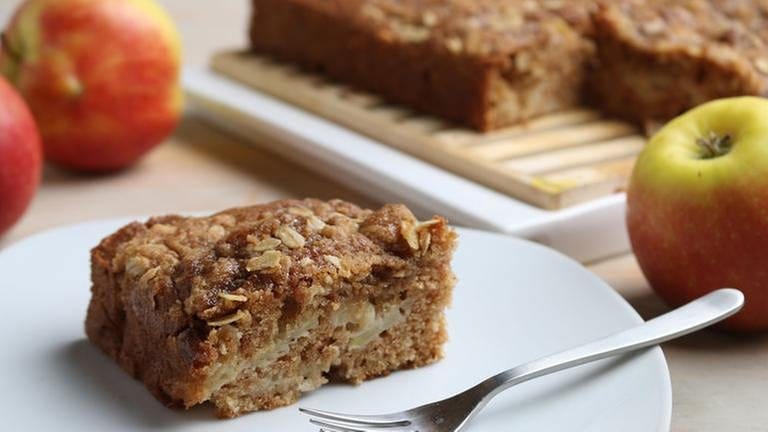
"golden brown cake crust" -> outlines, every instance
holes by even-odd
[[[221,416],[232,417],[244,412],[290,404],[303,392],[320,386],[329,376],[356,383],[404,367],[420,366],[439,359],[445,336],[443,310],[447,306],[454,280],[449,264],[456,236],[441,217],[420,224],[404,206],[390,204],[376,211],[364,210],[343,201],[287,200],[259,206],[232,209],[208,217],[194,218],[167,216],[129,225],[103,240],[92,252],[92,297],[86,321],[87,337],[131,374],[144,382],[153,394],[167,404],[188,407],[211,399]]]
[[[536,2],[519,0],[419,0],[406,2],[395,0],[253,0],[253,14],[250,31],[252,49],[298,63],[354,85],[381,93],[391,100],[483,130],[498,128],[544,113],[573,106],[578,101],[585,61],[592,51],[592,43],[579,34],[589,25],[589,9],[584,1],[552,2]]]

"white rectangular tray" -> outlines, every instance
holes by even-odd
[[[277,140],[282,145],[267,148],[378,200],[404,202],[424,218],[439,212],[455,224],[494,231],[527,238],[550,246],[583,262],[595,260],[628,251],[629,245],[624,223],[625,199],[623,194],[616,194],[559,210],[545,210],[526,204],[425,162],[279,100],[273,98],[206,69],[189,67],[183,73],[183,82],[191,109],[195,113],[255,144]]]

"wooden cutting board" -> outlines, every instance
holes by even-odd
[[[636,156],[647,140],[637,128],[627,123],[604,118],[600,113],[586,109],[577,109],[552,114],[529,121],[525,124],[485,133],[474,131],[387,102],[375,95],[357,90],[315,74],[307,73],[292,65],[241,51],[228,51],[213,56],[212,66],[216,71],[261,91],[465,177],[521,200],[546,209],[558,209],[617,192],[625,187]]]

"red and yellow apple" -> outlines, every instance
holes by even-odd
[[[768,99],[753,97],[739,97],[708,102],[671,121],[655,134],[636,162],[627,193],[627,223],[633,249],[642,270],[654,290],[673,307],[718,288],[729,287],[740,289],[746,296],[743,310],[723,323],[724,328],[743,331],[768,330]]]
[[[24,213],[36,191],[40,180],[42,160],[42,149],[38,132],[30,112],[22,99],[6,80],[0,77],[0,235],[7,231]]]
[[[169,135],[175,127],[183,105],[179,81],[180,57],[180,41],[174,26],[164,11],[152,0],[26,0],[16,11],[3,35],[3,44],[0,53],[0,70],[19,91],[28,104],[36,120],[42,137],[46,158],[64,166],[91,171],[105,171],[127,167]]]

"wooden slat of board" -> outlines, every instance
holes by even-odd
[[[630,136],[587,145],[573,147],[504,161],[503,165],[510,169],[529,174],[537,174],[550,173],[574,167],[595,164],[605,161],[637,155],[645,144],[645,139],[637,136]]]
[[[631,172],[635,160],[634,156],[622,159],[614,160],[536,177],[536,181],[543,188],[550,189],[554,195],[558,191],[567,189],[568,193],[560,195],[559,206],[565,207],[588,200],[595,196],[603,196],[624,190],[627,179],[627,173]]]
[[[553,129],[567,127],[598,120],[602,118],[598,112],[585,109],[575,109],[551,114],[529,120],[524,123],[499,130],[484,133],[462,128],[454,128],[436,133],[432,136],[438,140],[453,145],[471,145],[481,143],[497,141],[508,138],[512,138],[531,133]]]
[[[384,120],[386,120],[394,124],[402,124],[403,120],[413,116],[415,114],[406,108],[390,105],[384,105],[368,108],[368,110],[371,114]]]
[[[570,127],[528,134],[524,136],[480,144],[467,149],[471,154],[488,160],[499,161],[544,152],[551,150],[591,143],[627,136],[635,132],[634,128],[626,123],[609,121],[601,121],[582,124]]]
[[[243,52],[226,52],[215,56],[212,65],[217,71],[257,89],[404,151],[514,197],[544,208],[553,209],[595,198],[610,193],[623,185],[631,168],[614,174],[606,168],[605,175],[598,175],[603,166],[618,158],[632,157],[644,140],[633,127],[625,123],[603,119],[600,114],[588,109],[578,109],[547,115],[510,128],[484,133],[461,128],[436,118],[417,113],[407,108],[388,104],[378,97],[274,61]]]
[[[339,96],[346,100],[350,103],[364,108],[367,108],[383,104],[383,100],[379,97],[375,95],[367,93],[363,93],[347,88],[341,87]]]
[[[628,157],[619,159],[607,161],[586,166],[578,167],[548,174],[541,177],[543,181],[563,187],[572,188],[579,188],[594,184],[615,184],[618,180],[620,188],[624,186],[624,182],[626,174],[631,171],[635,161],[635,157]]]
[[[432,135],[445,130],[451,126],[450,124],[442,120],[424,115],[414,114],[413,116],[401,119],[399,126],[410,131],[412,133],[424,135]],[[435,140],[435,144],[445,147],[447,144],[441,141]]]

